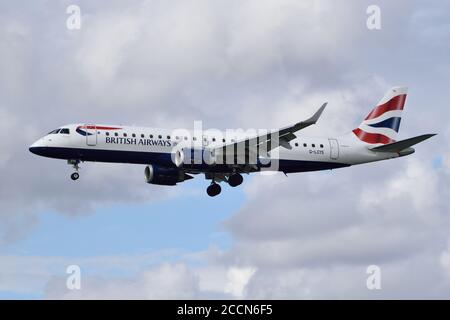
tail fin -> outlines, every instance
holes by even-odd
[[[373,110],[369,114],[361,124],[352,132],[362,141],[371,144],[386,144],[395,142],[396,140],[400,125],[402,112],[405,104],[407,93],[407,87],[394,87],[389,90]]]

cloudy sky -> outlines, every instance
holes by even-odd
[[[208,0],[56,1],[43,0],[28,2],[0,1],[0,178],[0,298],[369,298],[450,298],[450,149],[449,109],[450,93],[450,5],[445,1],[345,1],[249,0]],[[192,128],[194,120],[202,120],[206,128],[275,128],[306,118],[324,101],[330,102],[318,125],[302,131],[306,135],[338,135],[355,128],[390,86],[408,85],[409,93],[399,138],[432,132],[439,135],[417,147],[417,153],[407,158],[332,171],[289,175],[251,176],[238,189],[225,188],[220,196],[211,200],[204,192],[208,182],[200,177],[175,187],[160,187],[144,184],[143,166],[84,163],[78,183],[70,181],[71,168],[62,161],[40,158],[28,153],[28,146],[45,133],[66,123],[111,123],[174,128]],[[68,30],[66,8],[73,4],[80,6],[83,21],[79,30]],[[368,30],[366,7],[375,3],[381,10],[381,30]],[[81,267],[81,290],[69,290],[66,285],[68,265]],[[368,290],[366,284],[370,264],[381,269],[381,290]]]

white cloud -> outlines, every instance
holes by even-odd
[[[246,286],[257,269],[249,267],[245,268],[240,268],[232,267],[228,270],[227,275],[228,281],[225,287],[225,293],[229,293],[238,298],[242,298],[244,295],[244,291]]]
[[[253,267],[227,266],[215,263],[211,258],[217,255],[216,251],[199,252],[195,256],[174,250],[167,250],[153,253],[130,256],[68,257],[0,255],[0,263],[2,267],[2,274],[0,278],[0,291],[14,292],[28,294],[43,293],[45,298],[56,299],[190,299],[211,297],[234,298],[243,298],[248,283],[256,271]],[[81,273],[81,290],[71,290],[67,288],[66,281],[69,276],[66,272],[68,265],[76,265],[80,267]],[[209,260],[212,264],[197,267],[189,266],[186,262],[204,263]],[[172,259],[181,260],[185,262],[164,262]]]
[[[121,277],[113,278],[107,278],[100,276],[94,277],[86,276],[81,278],[81,290],[69,290],[65,285],[65,279],[60,277],[53,277],[48,283],[45,290],[46,298],[53,299],[155,299],[192,299],[197,298],[198,288],[198,281],[195,275],[184,264],[177,264],[173,265],[165,263],[159,266],[149,269],[139,274],[134,278]]]

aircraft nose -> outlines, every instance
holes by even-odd
[[[30,144],[29,151],[32,153],[37,155],[41,155],[44,148],[44,147],[42,143],[42,139],[39,139],[39,140],[35,142],[31,145]]]

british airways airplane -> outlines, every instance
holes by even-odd
[[[91,124],[76,124],[66,125],[52,131],[31,145],[29,149],[32,153],[46,157],[66,160],[76,171],[70,175],[73,181],[79,178],[79,163],[87,161],[141,164],[146,165],[144,172],[146,183],[161,185],[174,185],[189,179],[198,174],[204,174],[206,179],[212,181],[206,190],[209,196],[217,196],[221,191],[220,182],[226,183],[233,188],[243,183],[243,175],[266,170],[292,173],[333,169],[405,156],[416,152],[412,147],[436,134],[427,134],[396,142],[408,88],[402,87],[394,87],[388,91],[382,99],[357,128],[346,134],[335,137],[307,137],[297,134],[301,130],[316,123],[325,108],[325,102],[312,117],[304,121],[276,130],[249,133],[241,132],[228,133],[203,131],[171,130],[143,127]]]

